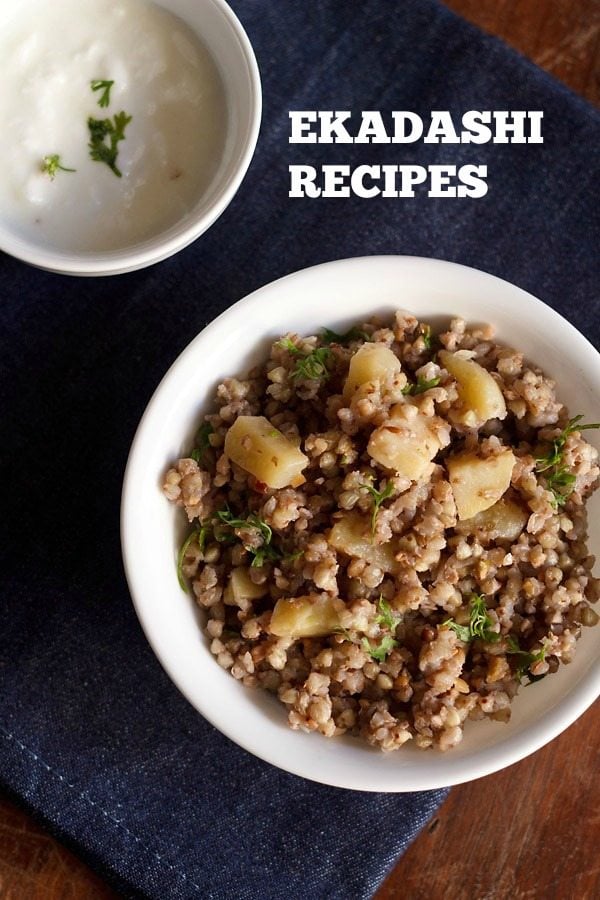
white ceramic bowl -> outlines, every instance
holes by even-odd
[[[394,792],[436,788],[478,778],[514,763],[550,741],[581,715],[600,693],[600,628],[585,629],[572,664],[540,682],[520,690],[509,725],[487,721],[467,723],[463,742],[447,754],[419,750],[408,744],[396,753],[384,754],[351,737],[333,739],[289,730],[283,705],[262,691],[246,689],[215,663],[199,625],[199,616],[192,599],[179,589],[174,561],[185,528],[181,512],[166,501],[159,487],[169,462],[188,451],[202,411],[210,407],[217,382],[225,376],[243,373],[264,356],[270,341],[289,330],[309,335],[324,325],[339,331],[374,314],[406,308],[425,320],[440,324],[456,313],[472,321],[495,323],[499,339],[521,349],[557,380],[559,396],[574,414],[583,413],[589,421],[599,421],[600,363],[598,354],[580,333],[544,303],[511,284],[477,270],[442,261],[421,258],[384,256],[343,260],[300,271],[264,287],[234,305],[200,333],[174,363],[156,391],[142,419],[132,447],[125,478],[122,508],[122,541],[126,571],[133,600],[147,638],[170,677],[197,710],[233,741],[270,763],[307,778],[346,788]],[[600,498],[597,494],[590,503],[591,547],[600,546]],[[589,432],[588,439],[598,443],[598,432]]]
[[[227,132],[223,156],[212,180],[195,205],[184,218],[166,230],[149,239],[122,249],[99,252],[66,252],[36,243],[18,234],[0,217],[0,250],[41,268],[65,274],[92,276],[118,274],[146,267],[167,258],[187,246],[208,229],[227,207],[235,195],[252,159],[259,131],[262,106],[260,77],[253,49],[241,24],[225,0],[153,0],[158,4],[179,17],[198,35],[215,61],[224,86],[227,106]]]

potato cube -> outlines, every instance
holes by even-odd
[[[329,544],[337,550],[357,559],[362,559],[369,563],[377,566],[385,572],[394,573],[399,569],[399,565],[395,558],[396,548],[393,542],[378,544],[373,541],[370,518],[364,516],[357,512],[352,511],[337,520],[330,532],[328,539]]]
[[[496,455],[484,459],[473,451],[466,451],[450,457],[446,461],[450,482],[453,492],[459,520],[469,519],[494,505],[502,496],[509,487],[513,468],[516,461],[511,449],[505,449]]]
[[[277,601],[272,616],[269,628],[270,633],[279,637],[287,637],[293,639],[324,636],[334,633],[340,626],[339,614],[344,608],[343,602],[338,598],[333,598],[327,595],[312,594],[293,598],[282,598]]]
[[[305,479],[300,472],[308,465],[308,458],[263,416],[239,416],[229,429],[225,438],[224,450],[229,459],[269,487],[277,489],[289,486],[296,487],[304,483]]]
[[[498,384],[488,371],[474,360],[460,355],[460,351],[455,353],[442,350],[437,354],[441,364],[456,380],[458,393],[461,404],[461,421],[470,426],[477,427],[493,418],[504,419],[507,413],[506,406],[502,392]]]
[[[237,567],[232,570],[229,580],[224,593],[224,602],[229,605],[236,605],[239,600],[247,599],[252,600],[261,598],[267,593],[268,589],[266,582],[262,584],[257,584],[252,581],[248,568],[244,567]]]
[[[396,404],[390,411],[389,418],[371,434],[368,444],[368,454],[378,463],[386,468],[415,481],[425,476],[430,469],[431,462],[446,441],[442,441],[440,434],[436,427],[441,422],[436,418],[424,416],[409,404]]]
[[[530,513],[521,505],[513,500],[503,497],[493,505],[470,518],[464,520],[459,530],[463,533],[477,534],[489,540],[508,540],[512,542],[516,541],[526,526]]]
[[[382,344],[376,343],[366,343],[351,357],[348,375],[344,386],[343,397],[345,403],[349,403],[354,393],[358,387],[369,382],[385,382],[388,378],[397,374],[401,371],[401,363],[392,350]]]

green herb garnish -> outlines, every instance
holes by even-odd
[[[373,536],[375,533],[377,519],[380,508],[384,500],[388,499],[394,493],[394,487],[392,483],[388,482],[382,491],[377,490],[376,488],[369,484],[363,484],[362,486],[370,493],[373,498],[373,507],[371,515],[371,532]]]
[[[536,468],[538,472],[543,472],[550,468],[554,467],[561,463],[564,449],[568,438],[572,433],[592,429],[600,429],[600,423],[580,424],[584,416],[580,414],[570,419],[565,427],[554,441],[553,439],[551,451],[543,457],[536,459]]]
[[[461,640],[468,643],[474,639],[478,638],[488,643],[500,640],[500,634],[492,630],[494,623],[488,613],[485,598],[480,595],[472,593],[470,603],[470,616],[469,625],[461,625],[457,623],[451,618],[442,623],[442,627],[448,628],[454,631]]]
[[[191,452],[190,457],[198,463],[202,463],[205,454],[207,450],[211,449],[209,437],[214,431],[214,429],[210,423],[204,422],[198,430],[195,440],[196,446]]]
[[[351,643],[355,643],[349,630],[341,626],[336,626],[333,630],[333,634],[338,634],[343,636],[345,640]]]
[[[200,525],[191,532],[186,538],[180,548],[177,559],[177,575],[179,584],[183,591],[187,591],[187,585],[183,571],[183,565],[186,553],[191,543],[196,539],[202,554],[204,551],[207,535],[210,529],[207,525]]]
[[[270,543],[272,536],[272,529],[266,522],[256,515],[252,513],[245,519],[235,517],[229,509],[218,511],[216,515],[220,520],[234,529],[245,528],[254,528],[258,530],[266,544]]]
[[[272,545],[265,545],[259,548],[250,550],[254,555],[251,563],[251,567],[262,567],[265,563],[265,561],[276,561],[281,559],[281,555]]]
[[[423,340],[426,349],[431,349],[432,347],[433,338],[430,324],[429,326],[427,323],[426,325],[422,326],[423,330],[421,336]]]
[[[401,620],[401,616],[395,613],[385,599],[381,595],[378,602],[379,614],[375,620],[378,624],[388,628],[393,632]]]
[[[424,379],[419,375],[416,383],[408,384],[402,389],[402,394],[407,395],[417,395],[437,386],[440,382],[441,379],[440,375],[429,380]]]
[[[471,634],[475,637],[487,642],[497,642],[500,638],[499,633],[491,630],[494,624],[494,622],[488,614],[485,599],[482,595],[473,594],[471,598],[471,607],[470,626]]]
[[[76,172],[76,169],[63,166],[61,163],[59,154],[54,154],[43,157],[41,168],[42,172],[49,175],[50,179],[54,181],[57,171],[70,172]]]
[[[92,92],[103,91],[98,100],[98,105],[103,108],[108,106],[110,102],[110,91],[114,83],[114,80],[92,80],[90,84]]]
[[[279,347],[286,350],[293,355],[302,355],[302,351],[298,347],[290,338],[286,337],[275,342],[275,346]]]
[[[442,623],[442,626],[454,631],[460,640],[467,643],[473,640],[469,625],[464,626],[457,623],[453,619],[449,619]]]
[[[334,343],[341,345],[347,345],[353,341],[360,340],[369,341],[369,335],[357,327],[353,327],[343,334],[339,334],[332,330],[324,327],[321,334],[321,340],[323,344],[328,345]]]
[[[383,662],[391,651],[398,645],[398,641],[393,637],[396,628],[402,618],[395,613],[381,595],[378,602],[379,613],[375,620],[377,624],[389,629],[390,633],[384,634],[378,644],[372,644],[366,636],[361,639],[360,645],[364,651],[377,661]],[[340,626],[333,631],[340,634],[348,641],[352,643],[356,643],[351,634],[348,630]]]
[[[275,343],[276,345],[286,350],[292,355],[299,357],[295,367],[291,374],[291,378],[304,378],[310,380],[325,380],[330,377],[330,373],[327,368],[326,363],[333,355],[331,350],[327,347],[317,348],[305,355],[290,338],[283,338]]]
[[[304,551],[300,550],[293,553],[287,554],[282,557],[282,561],[292,562],[300,558],[304,555]]]
[[[332,351],[326,347],[314,349],[311,353],[297,361],[296,366],[292,373],[292,378],[304,378],[308,380],[326,380],[331,376],[326,364],[332,355]]]
[[[521,658],[517,665],[516,673],[519,680],[526,676],[532,681],[539,680],[545,676],[537,676],[533,675],[528,671],[531,665],[544,660],[547,652],[547,648],[544,644],[540,650],[535,653],[522,650],[517,641],[512,635],[507,638],[507,654],[516,655]]]
[[[391,651],[397,646],[398,643],[390,634],[385,634],[378,645],[372,645],[366,637],[363,637],[361,641],[361,648],[374,659],[380,662],[383,662]]]
[[[572,433],[592,429],[600,429],[600,423],[581,424],[584,415],[577,415],[568,421],[567,425],[552,442],[551,448],[545,456],[536,459],[536,471],[544,476],[548,490],[553,493],[553,504],[556,509],[566,503],[574,488],[576,477],[563,462],[564,451],[568,438]]]
[[[114,120],[108,119],[96,119],[92,117],[88,117],[88,125],[90,140],[88,145],[91,159],[106,164],[118,178],[123,176],[117,165],[118,143],[125,139],[125,128],[133,118],[122,111],[114,115]]]
[[[565,466],[559,468],[549,472],[545,476],[547,488],[551,491],[553,495],[552,504],[555,509],[565,505],[568,499],[573,491],[576,480],[576,476],[570,472]]]
[[[272,530],[266,522],[253,513],[244,519],[234,517],[229,509],[217,512],[217,518],[234,530],[251,528],[258,531],[263,541],[262,546],[254,547],[242,541],[244,547],[253,557],[250,567],[261,567],[266,560],[276,560],[281,559],[281,553],[272,546]]]

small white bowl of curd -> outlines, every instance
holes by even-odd
[[[0,118],[4,124],[5,139],[0,146],[0,250],[46,270],[75,275],[103,275],[124,273],[159,262],[185,247],[207,230],[231,202],[250,164],[258,136],[262,104],[259,72],[252,47],[238,19],[224,0],[65,0],[51,5],[44,0],[22,0],[17,4],[3,4],[0,13],[0,56],[3,60],[3,90],[0,94]]]

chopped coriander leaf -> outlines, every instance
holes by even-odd
[[[507,638],[507,654],[520,656],[520,660],[517,665],[516,672],[519,679],[527,677],[531,680],[538,680],[545,676],[537,676],[533,675],[528,671],[531,665],[544,660],[547,652],[547,648],[544,644],[538,652],[532,653],[521,649],[516,639],[512,635]]]
[[[473,594],[471,600],[470,630],[473,636],[481,639],[487,642],[497,642],[500,638],[499,633],[490,630],[493,626],[493,621],[488,614],[485,599],[481,595]]]
[[[231,544],[236,542],[236,536],[229,531],[223,526],[216,524],[213,530],[214,538],[218,543],[227,544]]]
[[[433,340],[432,335],[431,326],[427,325],[423,326],[422,338],[426,349],[431,349]]]
[[[285,554],[282,558],[283,561],[291,562],[302,557],[304,553],[303,549],[293,553]]]
[[[302,351],[298,347],[290,338],[286,337],[275,342],[275,346],[279,347],[286,350],[293,355],[302,355]]]
[[[114,115],[114,120],[106,119],[102,120],[88,117],[88,127],[90,140],[88,145],[91,159],[106,164],[117,177],[122,177],[122,172],[117,168],[118,143],[125,139],[125,128],[133,118],[122,111]]]
[[[260,546],[255,547],[242,541],[244,547],[252,556],[251,567],[262,567],[267,559],[271,561],[281,559],[281,553],[271,544],[272,538],[272,530],[269,525],[252,512],[246,519],[234,517],[230,510],[226,509],[217,512],[217,518],[226,525],[235,530],[252,528],[258,531],[264,543]]]
[[[295,368],[292,373],[292,378],[304,378],[308,380],[325,380],[331,377],[327,367],[327,363],[332,356],[332,351],[326,347],[322,347],[314,350],[310,353],[297,361]]]
[[[496,642],[500,640],[500,634],[492,630],[494,624],[491,618],[488,614],[485,598],[480,595],[472,594],[470,604],[470,615],[469,626],[461,625],[450,619],[443,622],[441,626],[453,630],[462,641],[469,642],[476,638],[478,638],[486,642]]]
[[[207,525],[200,525],[191,532],[186,538],[182,544],[177,557],[177,575],[179,584],[183,591],[187,591],[187,585],[183,571],[183,566],[186,554],[192,542],[196,540],[202,554],[204,551],[207,535],[210,529]]]
[[[57,171],[70,172],[76,172],[76,169],[63,166],[61,163],[59,154],[54,154],[43,157],[41,168],[42,172],[49,175],[50,179],[54,181]]]
[[[323,344],[328,345],[334,343],[341,345],[347,345],[353,341],[360,340],[369,341],[369,335],[357,327],[353,327],[343,334],[339,334],[332,330],[324,327],[321,334],[321,339]]]
[[[330,375],[326,364],[332,356],[332,351],[327,347],[323,347],[317,348],[306,354],[289,338],[285,337],[276,342],[276,346],[286,350],[292,355],[299,357],[297,361],[294,369],[291,373],[291,378],[303,378],[311,380],[326,380]]]
[[[254,555],[251,563],[251,567],[262,567],[265,563],[265,561],[275,561],[281,559],[281,556],[277,550],[271,545],[265,545],[259,548],[250,550]]]
[[[418,394],[422,393],[439,385],[441,379],[440,376],[437,376],[432,379],[428,380],[419,378],[415,387],[414,394]]]
[[[364,651],[377,661],[382,662],[386,659],[389,653],[398,645],[398,641],[392,636],[402,617],[395,614],[387,602],[380,596],[378,603],[378,607],[380,612],[375,621],[380,625],[389,629],[389,633],[384,634],[378,644],[372,644],[365,635],[361,640],[360,645]],[[341,634],[348,641],[356,643],[356,641],[348,630],[340,626],[335,629],[335,633]]]
[[[397,626],[401,619],[392,609],[390,605],[381,596],[378,602],[379,614],[375,620],[377,624],[389,629],[390,633],[384,634],[378,644],[372,644],[367,637],[363,637],[360,642],[360,645],[364,651],[379,662],[383,662],[391,651],[398,646],[398,642],[393,635]],[[348,629],[339,626],[334,629],[334,633],[343,635],[344,639],[353,643],[357,643],[357,638],[352,636]]]
[[[580,414],[570,419],[565,427],[553,441],[550,449],[547,454],[536,459],[536,472],[543,475],[548,489],[553,495],[552,505],[557,509],[565,504],[573,491],[576,477],[563,462],[564,449],[571,433],[592,429],[600,429],[600,423],[582,423],[583,415]]]
[[[210,423],[204,422],[198,430],[195,440],[196,446],[189,456],[198,463],[202,463],[205,454],[207,450],[211,449],[211,446],[209,438],[210,434],[214,433],[214,429]]]
[[[567,436],[572,433],[577,431],[579,432],[592,429],[600,429],[600,423],[582,423],[583,414],[580,414],[570,419],[565,430],[567,432]]]
[[[552,504],[556,510],[561,506],[565,505],[574,488],[576,480],[576,476],[568,471],[565,466],[545,474],[546,485],[553,495]]]
[[[341,626],[338,626],[333,629],[333,633],[343,635],[344,639],[350,642],[354,642],[351,634],[348,629]]]
[[[390,631],[394,631],[401,620],[401,616],[395,613],[385,599],[381,595],[378,602],[379,614],[375,620],[378,624],[388,628]]]
[[[90,84],[92,92],[102,91],[97,104],[101,107],[107,107],[110,102],[110,90],[114,84],[114,80],[92,80]]]
[[[209,436],[214,433],[214,427],[208,422],[204,422],[198,430],[196,437],[196,443],[200,450],[207,450],[210,446]]]
[[[258,530],[266,544],[270,543],[272,536],[272,530],[268,524],[261,519],[256,514],[252,513],[245,519],[235,517],[229,509],[218,511],[216,515],[220,520],[234,529],[247,528],[254,528]]]
[[[460,625],[451,619],[449,619],[442,623],[442,626],[454,631],[460,640],[466,643],[470,642],[472,638],[469,626]]]
[[[520,648],[518,641],[513,635],[509,635],[506,640],[507,648],[507,653],[528,656],[530,655],[528,651],[525,651]]]
[[[435,377],[429,380],[424,379],[420,376],[418,376],[417,382],[408,384],[402,389],[402,394],[407,395],[417,395],[435,387],[439,384],[441,379],[440,376]]]
[[[394,487],[392,483],[388,482],[383,490],[379,491],[371,485],[367,484],[362,485],[371,495],[373,498],[373,507],[371,517],[371,532],[373,536],[375,533],[377,519],[380,508],[384,500],[388,499],[394,493]]]
[[[538,472],[542,472],[562,462],[562,455],[569,436],[573,433],[593,429],[600,429],[600,423],[580,423],[584,416],[580,414],[570,419],[565,427],[558,436],[553,440],[551,450],[543,457],[536,459],[536,468]]]
[[[392,650],[397,646],[398,643],[390,634],[385,634],[378,645],[372,645],[366,637],[363,637],[361,641],[361,648],[374,659],[380,662],[383,662]]]

